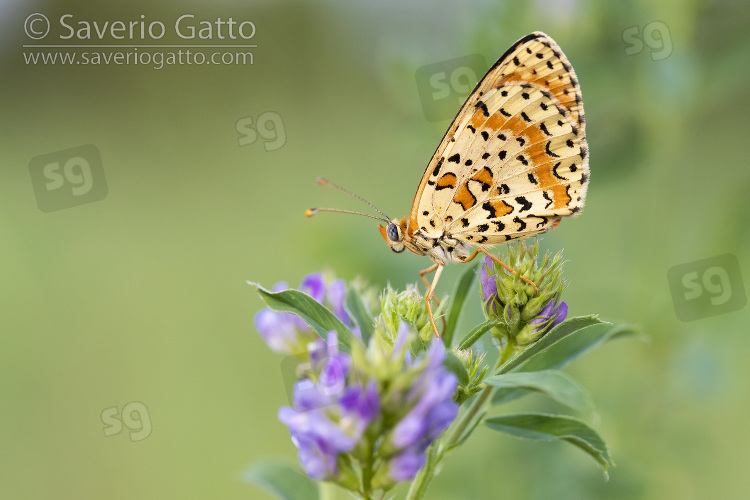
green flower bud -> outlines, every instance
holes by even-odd
[[[506,264],[517,273],[512,274],[488,257],[483,264],[480,277],[482,298],[485,305],[484,309],[487,316],[500,319],[503,324],[493,330],[493,334],[503,344],[510,342],[515,344],[520,348],[531,343],[547,332],[552,325],[562,321],[560,296],[565,285],[561,272],[563,254],[559,253],[552,257],[548,252],[539,260],[539,246],[538,241],[530,245],[521,242],[516,245],[509,245]],[[533,282],[537,288],[536,292],[533,286],[522,278]]]
[[[458,358],[467,370],[469,381],[464,387],[459,383],[456,394],[456,402],[460,405],[467,399],[480,391],[484,387],[483,380],[487,370],[487,366],[483,362],[486,353],[481,353],[471,349],[460,349],[454,346],[453,352]]]
[[[397,334],[400,322],[404,321],[416,331],[424,346],[429,342],[433,334],[428,312],[424,298],[414,285],[407,285],[406,290],[399,292],[394,291],[390,286],[381,294],[381,313],[376,322],[375,330],[383,339],[392,344]],[[433,313],[436,320],[442,315],[444,299],[439,307],[433,308]]]

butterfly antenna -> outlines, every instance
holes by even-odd
[[[317,177],[317,183],[321,185],[333,187],[353,197],[366,204],[379,213],[384,217],[386,223],[390,223],[390,218],[382,211],[372,204],[372,203],[358,195],[344,188],[321,177]],[[346,213],[359,213],[357,212],[346,212],[338,210],[339,212]],[[381,219],[375,217],[369,216],[376,219],[381,221]],[[323,209],[316,209],[323,212]],[[314,215],[314,213],[307,215],[309,216]],[[324,211],[333,211],[328,209]],[[367,215],[365,214],[360,214],[361,215]]]
[[[344,210],[327,208],[312,208],[306,210],[304,214],[308,217],[312,217],[319,212],[327,212],[340,213],[360,215],[374,219],[387,224],[390,223],[390,220],[380,218],[373,215],[355,211]]]

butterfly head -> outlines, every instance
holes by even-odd
[[[394,219],[389,222],[387,226],[379,225],[378,228],[382,236],[391,249],[395,253],[400,253],[405,250],[404,237],[406,230],[406,217],[400,220]]]

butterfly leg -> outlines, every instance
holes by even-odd
[[[491,254],[486,250],[482,248],[479,248],[471,254],[464,262],[468,262],[472,260],[477,256],[480,251],[490,257],[493,261],[497,263],[511,273],[515,275],[518,273],[495,256]],[[534,289],[535,293],[538,293],[538,289],[536,285],[530,280],[522,276],[519,276],[521,279],[531,285]]]
[[[430,299],[433,295],[434,290],[442,273],[444,267],[437,264],[435,264],[428,269],[431,270],[436,269],[435,275],[434,275],[432,283],[429,287],[427,293],[425,297],[425,301],[428,311],[430,319],[435,334],[439,339],[439,335],[433,315],[432,307],[430,301]]]
[[[438,268],[438,264],[433,264],[432,266],[419,272],[420,277],[425,284],[427,290],[431,289],[430,288],[430,282],[426,279],[425,275],[436,270]],[[432,298],[438,307],[440,303],[439,301],[433,294]]]

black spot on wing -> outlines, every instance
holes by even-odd
[[[437,176],[443,163],[444,159],[445,158],[441,157],[434,169],[432,173],[433,176]]]
[[[491,219],[495,218],[496,214],[496,210],[494,208],[489,202],[485,202],[482,206],[482,208],[488,212],[489,212],[489,214],[486,219]]]
[[[519,212],[527,211],[532,207],[532,203],[528,201],[525,197],[521,196],[515,197],[515,201],[521,205]]]

